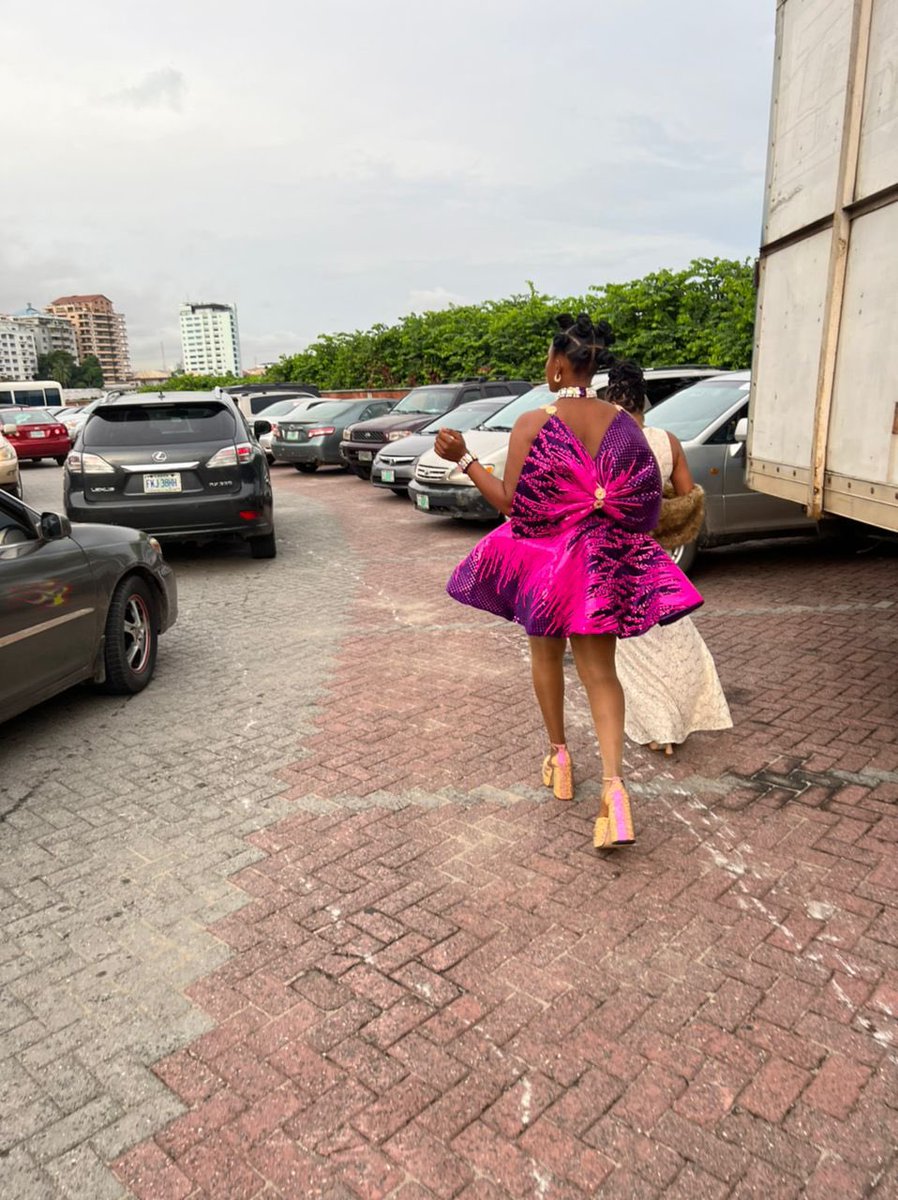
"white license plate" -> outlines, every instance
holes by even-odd
[[[391,469],[382,469],[381,476],[382,481],[386,483],[391,483],[395,482],[395,471]]]
[[[373,452],[364,450],[360,450],[358,454],[359,461],[364,462],[368,462],[372,461],[373,457]]]
[[[292,441],[299,440],[300,435],[298,431],[286,431],[285,438]]]
[[[178,472],[161,474],[147,474],[143,476],[143,485],[144,493],[181,493],[181,476]]]
[[[428,511],[430,507],[430,497],[424,494],[418,494],[416,497],[416,504],[418,508],[424,511]]]
[[[45,438],[47,435],[46,431],[40,430],[34,430],[29,432],[29,436],[33,438]]]

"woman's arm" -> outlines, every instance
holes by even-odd
[[[510,513],[518,480],[525,460],[536,435],[546,420],[545,414],[541,409],[520,416],[512,429],[503,479],[499,479],[476,461],[469,466],[467,473],[475,485],[487,501],[502,514],[506,515]],[[456,463],[468,452],[463,435],[449,428],[440,430],[435,443],[435,451],[439,457]]]
[[[695,485],[683,448],[679,440],[675,435],[668,433],[671,445],[673,458],[673,464],[671,476],[671,481],[676,495],[687,495],[692,491]]]

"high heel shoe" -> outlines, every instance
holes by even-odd
[[[604,785],[600,813],[596,821],[594,833],[594,847],[600,849],[609,849],[635,843],[635,836],[628,794],[621,778],[617,776],[603,778]]]
[[[544,759],[542,769],[543,786],[552,788],[555,798],[560,800],[569,801],[574,798],[572,766],[572,761],[566,744],[552,744],[550,752]]]

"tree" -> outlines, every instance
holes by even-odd
[[[367,387],[413,386],[443,379],[499,376],[540,379],[547,349],[558,313],[588,311],[594,319],[607,318],[616,334],[615,353],[633,357],[645,367],[693,362],[726,369],[750,365],[755,301],[751,263],[718,259],[697,259],[681,271],[663,270],[634,281],[592,287],[586,296],[559,298],[542,294],[528,281],[528,291],[495,301],[406,316],[391,326],[380,324],[363,331],[322,334],[301,353],[284,357],[263,376],[268,382],[309,382],[324,390]]]
[[[186,374],[182,372],[173,376],[161,384],[149,385],[138,390],[142,392],[158,392],[161,386],[165,391],[210,391],[217,387],[223,387],[232,386],[243,382],[242,376],[226,375],[219,376]]]
[[[37,378],[53,380],[59,383],[61,387],[66,388],[77,386],[72,382],[78,367],[74,358],[68,351],[56,350],[46,354],[38,356],[37,373]]]
[[[75,377],[77,381],[71,386],[98,389],[104,387],[104,377],[101,365],[98,359],[95,355],[90,354],[85,356],[80,365],[76,370]]]
[[[79,366],[68,351],[56,350],[44,355],[38,355],[38,378],[54,380],[64,388],[87,388],[98,389],[104,386],[104,378],[100,362],[96,356],[91,354],[86,355]]]

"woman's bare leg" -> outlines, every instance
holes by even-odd
[[[533,686],[540,707],[550,743],[557,745],[565,745],[564,703],[565,685],[563,664],[566,638],[540,637],[529,637]]]
[[[616,638],[610,635],[575,635],[570,638],[573,653],[579,676],[586,690],[599,744],[603,766],[603,776],[608,777],[621,776],[624,732],[624,695],[615,670]]]

